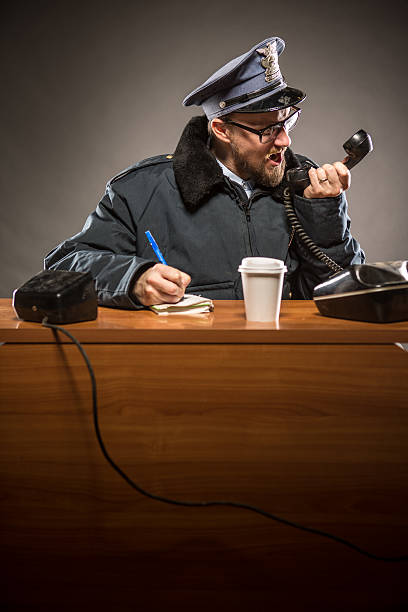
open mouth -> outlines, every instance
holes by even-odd
[[[282,161],[283,157],[283,153],[282,152],[278,152],[276,153],[270,154],[267,159],[273,163],[275,165],[279,165]]]

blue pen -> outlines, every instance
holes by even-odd
[[[156,255],[162,264],[167,265],[167,263],[164,258],[154,238],[149,230],[148,229],[145,233],[149,241],[149,242],[153,249]]]

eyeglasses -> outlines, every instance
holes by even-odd
[[[274,123],[260,130],[257,130],[234,121],[232,121],[227,118],[222,120],[225,123],[230,124],[255,134],[259,136],[260,143],[264,144],[269,142],[273,142],[277,137],[280,131],[283,129],[288,132],[293,129],[301,113],[301,109],[296,106],[292,107],[293,111],[284,121]]]

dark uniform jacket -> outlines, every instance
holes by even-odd
[[[146,229],[152,232],[168,264],[190,274],[192,281],[186,291],[215,299],[243,299],[242,286],[238,267],[243,257],[260,256],[284,260],[288,270],[284,281],[283,298],[310,299],[315,285],[329,277],[333,272],[315,257],[292,232],[283,204],[282,195],[285,181],[276,189],[256,188],[249,200],[241,187],[224,176],[218,163],[207,147],[207,119],[203,116],[194,118],[187,124],[174,154],[154,157],[143,161],[124,171],[109,182],[104,196],[95,211],[88,217],[82,231],[64,242],[46,256],[45,268],[84,271],[90,271],[94,279],[100,305],[131,309],[141,307],[130,291],[139,275],[157,260],[145,235]],[[364,255],[355,239],[350,235],[346,196],[342,194],[335,198],[311,199],[295,196],[294,205],[298,218],[309,236],[327,255],[342,267],[363,261]],[[299,164],[298,158],[288,149],[285,155],[288,168]]]

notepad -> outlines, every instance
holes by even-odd
[[[189,294],[191,295],[185,295],[178,303],[168,303],[153,305],[149,307],[153,312],[160,315],[177,314],[197,314],[211,312],[214,308],[212,300],[198,295]]]

